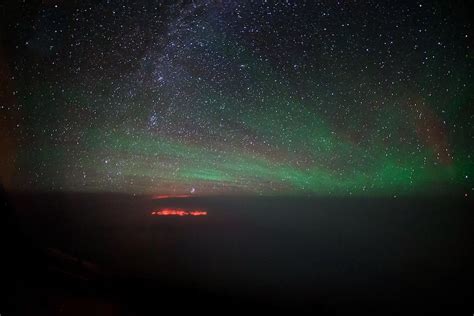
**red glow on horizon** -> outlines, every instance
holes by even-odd
[[[156,216],[206,216],[208,215],[207,211],[199,210],[187,210],[181,209],[166,208],[155,211],[152,212],[151,215]]]
[[[178,194],[174,195],[170,194],[171,195],[156,195],[152,197],[152,199],[157,199],[155,200],[162,199],[181,198],[188,198],[192,196],[188,194]]]

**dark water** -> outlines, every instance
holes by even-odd
[[[97,274],[93,287],[103,288],[96,294],[142,312],[150,311],[164,296],[169,303],[174,299],[188,301],[194,294],[205,306],[231,303],[239,305],[250,302],[264,307],[309,308],[325,311],[340,308],[387,306],[394,308],[425,311],[441,308],[461,308],[471,311],[474,285],[472,251],[473,214],[468,201],[443,199],[368,199],[270,198],[241,197],[152,200],[146,197],[106,194],[50,194],[15,198],[15,203],[21,230],[37,249],[48,249],[92,263]],[[153,216],[150,212],[164,209],[207,212],[206,216]]]

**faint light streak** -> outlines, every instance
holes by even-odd
[[[179,195],[156,195],[151,198],[155,200],[163,199],[180,198],[187,198],[192,196],[188,194],[181,194]]]

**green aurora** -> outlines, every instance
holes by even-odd
[[[370,33],[360,34],[355,31],[325,33],[333,24],[304,24],[305,31],[315,37],[302,49],[287,35],[264,34],[255,39],[235,32],[239,22],[230,10],[211,14],[205,10],[184,28],[174,23],[180,18],[169,16],[169,38],[151,37],[147,48],[138,54],[135,50],[114,51],[118,47],[96,35],[81,35],[90,42],[70,52],[72,62],[63,54],[43,57],[41,37],[48,29],[20,30],[33,38],[29,47],[23,47],[25,57],[14,60],[12,70],[16,80],[16,108],[20,113],[20,131],[13,136],[18,140],[14,186],[18,189],[57,191],[92,191],[131,192],[140,194],[187,193],[193,189],[198,194],[287,194],[347,196],[390,196],[450,193],[464,195],[472,190],[473,167],[472,158],[472,58],[464,45],[465,37],[454,38],[446,31],[434,29],[421,40],[414,29],[393,30],[382,22],[376,22],[395,38],[408,36],[416,45],[401,43],[397,50],[375,52],[388,41]],[[375,47],[363,49],[353,39],[359,37]],[[275,19],[273,29],[287,31]],[[130,40],[139,48],[140,36]],[[433,40],[446,43],[442,50]],[[439,17],[433,17],[426,23],[437,23]],[[74,35],[75,31],[66,27],[66,33]],[[66,50],[69,40],[61,39]],[[121,30],[111,30],[124,38]],[[454,29],[462,27],[451,20]],[[221,20],[227,21],[222,32]],[[422,48],[431,54],[426,58]]]

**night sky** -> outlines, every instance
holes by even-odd
[[[473,35],[467,7],[462,1],[189,1],[16,1],[2,7],[2,48],[0,55],[2,90],[2,155],[6,162],[2,168],[4,181],[17,190],[112,192],[147,194],[255,194],[339,196],[411,196],[425,194],[451,193],[464,198],[473,195]]]

